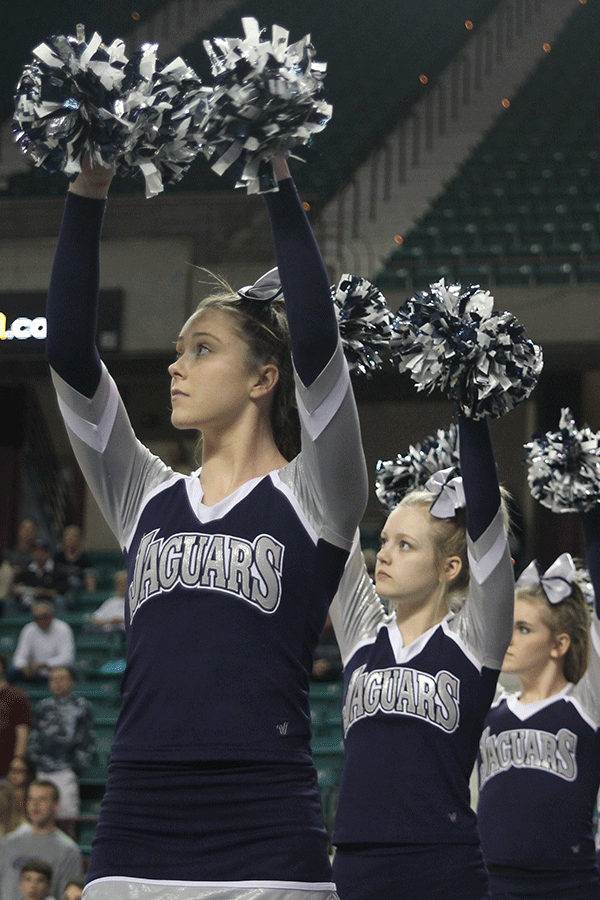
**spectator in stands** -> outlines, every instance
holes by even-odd
[[[69,593],[76,595],[82,591],[92,592],[96,590],[97,583],[93,560],[88,552],[84,549],[81,530],[77,525],[67,525],[63,531],[61,546],[54,554],[54,562],[57,570],[67,577]]]
[[[95,747],[95,737],[91,704],[84,697],[73,697],[74,675],[73,670],[66,666],[54,666],[49,670],[48,685],[52,696],[41,700],[35,707],[34,724],[29,741],[29,752],[37,767],[38,779],[50,781],[56,785],[60,793],[60,807],[57,814],[60,819],[74,819],[79,815],[80,807],[79,784],[78,779],[89,766]]]
[[[23,813],[19,808],[15,792],[8,781],[0,781],[0,844],[7,835],[15,831],[24,824],[25,820]]]
[[[6,611],[6,606],[11,604],[13,597],[12,591],[15,574],[13,567],[8,560],[4,552],[0,547],[0,616]]]
[[[35,765],[28,755],[24,754],[19,756],[15,756],[11,762],[8,770],[7,779],[14,791],[17,805],[20,812],[25,816],[25,799],[29,786],[36,778],[37,773]]]
[[[20,868],[24,860],[34,857],[41,859],[50,864],[53,873],[51,890],[54,897],[61,897],[67,885],[72,879],[83,875],[83,860],[77,844],[56,825],[56,814],[59,804],[59,792],[53,783],[36,779],[29,786],[26,801],[26,811],[30,825],[7,836],[3,843],[0,858],[0,897],[4,900],[21,900],[19,893]]]
[[[75,648],[73,631],[67,623],[55,617],[53,605],[49,602],[36,602],[32,610],[33,621],[23,627],[20,633],[10,669],[7,674],[7,680],[11,683],[18,680],[41,683],[47,682],[49,667],[60,665],[73,666],[75,659]]]
[[[39,536],[37,522],[32,518],[26,518],[21,521],[19,526],[16,545],[7,553],[7,559],[12,566],[17,576],[20,571],[28,566],[32,559],[32,552],[35,544]]]
[[[24,753],[26,749],[30,728],[32,724],[32,713],[30,699],[20,688],[10,685],[6,679],[7,660],[4,654],[0,653],[0,778],[6,777],[12,759]]]
[[[319,682],[332,682],[341,678],[343,669],[340,651],[335,635],[330,617],[328,616],[323,631],[320,636],[319,642],[315,650],[311,680]]]
[[[91,616],[90,631],[112,631],[125,629],[125,596],[127,584],[127,570],[119,570],[113,575],[114,594],[105,601]]]
[[[82,877],[76,879],[72,879],[67,886],[61,900],[81,900],[85,881]]]
[[[38,600],[51,600],[57,610],[65,605],[64,596],[69,588],[67,576],[56,566],[51,552],[50,545],[47,541],[39,539],[35,543],[32,553],[32,561],[15,578],[14,591],[22,607],[28,609]]]
[[[20,897],[24,900],[54,900],[50,895],[50,891],[52,880],[52,868],[46,861],[39,859],[33,858],[28,860],[21,866],[19,882]]]

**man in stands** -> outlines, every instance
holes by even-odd
[[[44,601],[35,603],[32,610],[33,621],[23,627],[20,633],[10,669],[7,674],[7,681],[11,683],[20,680],[42,683],[47,682],[49,668],[58,665],[74,666],[75,657],[75,647],[73,631],[67,623],[55,617],[52,603]]]
[[[51,865],[53,874],[51,892],[54,897],[61,897],[70,881],[81,876],[83,872],[83,860],[77,844],[56,825],[56,815],[59,805],[59,793],[55,785],[50,782],[35,779],[29,786],[26,801],[26,813],[30,824],[23,826],[7,836],[0,849],[0,897],[4,900],[21,900],[19,889],[19,882],[23,861],[30,858],[35,858],[43,860]]]

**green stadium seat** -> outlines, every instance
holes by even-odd
[[[577,271],[575,266],[571,263],[547,261],[538,265],[537,270],[537,274],[538,282],[542,284],[572,284],[577,282]]]
[[[595,283],[600,282],[600,260],[596,261],[583,261],[578,264],[578,280],[583,283]]]
[[[108,754],[105,749],[96,748],[91,764],[83,775],[79,779],[81,789],[83,794],[84,789],[88,787],[93,787],[104,786],[106,782],[108,763]]]
[[[0,633],[0,651],[9,659],[12,657],[17,643],[17,635],[9,632],[10,633]]]
[[[500,263],[495,271],[497,283],[503,285],[513,285],[526,284],[531,285],[536,283],[535,270],[533,265],[523,263],[519,264]]]

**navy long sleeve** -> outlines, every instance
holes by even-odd
[[[594,592],[596,614],[600,619],[600,508],[595,508],[587,512],[580,515],[584,533],[586,549],[586,560],[591,582]]]
[[[485,531],[497,513],[501,501],[498,476],[489,427],[487,419],[471,420],[458,411],[460,464],[466,500],[468,533],[472,541],[476,541]]]
[[[99,288],[99,244],[106,201],[86,198],[69,192],[66,199],[65,209],[58,241],[47,300],[47,316],[48,328],[46,350],[49,364],[68,384],[88,398],[93,396],[100,380],[101,370],[100,358],[95,344]]]
[[[279,191],[263,195],[270,219],[277,262],[286,305],[286,311],[290,327],[295,368],[304,385],[309,386],[326,366],[336,348],[338,337],[337,322],[331,297],[329,280],[319,249],[292,179],[288,178],[279,183]]]
[[[87,397],[92,397],[100,380],[100,359],[95,343],[99,281],[99,246],[105,202],[68,193],[52,274],[47,305],[48,328],[47,353],[51,367],[73,387]],[[279,192],[268,195],[266,202],[271,221],[278,266],[285,295],[295,366],[304,385],[310,385],[329,361],[337,344],[338,332],[328,279],[321,255],[292,180],[281,181]]]

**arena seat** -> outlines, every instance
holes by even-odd
[[[597,265],[600,260],[600,160],[597,110],[600,105],[600,84],[596,49],[586,36],[600,30],[600,9],[597,4],[583,4],[574,13],[544,59],[451,180],[384,265],[376,281],[381,288],[396,287],[395,269],[405,269],[414,258],[410,248],[420,246],[419,265],[412,268],[415,285],[436,261],[458,256],[456,249],[462,243],[466,270],[481,269],[481,274],[501,284],[556,284],[598,279]],[[423,237],[435,229],[435,246],[428,245]],[[488,272],[489,257],[498,258]]]

